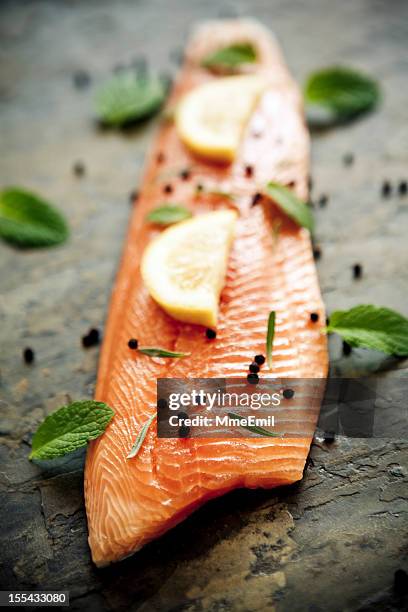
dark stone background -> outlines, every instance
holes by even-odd
[[[93,123],[92,101],[95,89],[117,64],[127,63],[144,54],[160,70],[176,69],[169,55],[183,46],[189,26],[198,19],[235,13],[256,15],[275,31],[282,44],[291,70],[300,82],[316,67],[339,62],[367,70],[378,78],[385,94],[380,110],[350,125],[313,134],[313,198],[328,194],[327,207],[316,207],[317,237],[323,251],[318,266],[324,298],[329,310],[365,302],[387,305],[408,314],[407,241],[408,197],[380,198],[381,181],[408,178],[408,124],[407,79],[408,2],[401,0],[313,0],[302,2],[259,0],[228,5],[215,1],[145,0],[121,2],[73,0],[0,2],[0,144],[0,185],[19,185],[38,191],[63,209],[72,227],[72,239],[61,248],[22,252],[0,243],[0,562],[0,587],[18,589],[70,589],[72,609],[165,611],[250,610],[312,611],[401,609],[408,604],[393,587],[395,570],[407,568],[407,442],[402,440],[340,440],[331,445],[315,441],[304,480],[295,486],[267,492],[239,491],[209,504],[166,536],[123,563],[98,572],[90,562],[82,494],[82,454],[42,468],[27,461],[32,433],[43,416],[70,398],[91,397],[95,380],[98,349],[82,349],[80,338],[92,325],[101,329],[130,211],[129,194],[137,184],[145,154],[157,124],[153,121],[128,133],[100,132]],[[382,362],[378,356],[361,351],[342,359],[338,341],[331,342],[332,367],[345,373],[397,366],[402,375],[407,363]],[[92,75],[90,87],[77,89],[72,77],[80,68]],[[33,346],[37,358],[32,366],[24,365],[21,354],[25,346]],[[358,261],[365,268],[362,280],[352,280],[351,266]],[[87,173],[80,179],[71,170],[76,160],[84,161]],[[345,168],[342,156],[353,151],[356,163]]]

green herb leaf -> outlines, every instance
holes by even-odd
[[[351,347],[363,347],[380,351],[384,353],[399,356],[408,356],[408,319],[391,309],[369,305],[359,305],[347,311],[336,311],[331,314],[329,324],[326,329],[327,332],[334,332],[340,335]]]
[[[101,402],[86,400],[74,402],[57,410],[46,418],[36,431],[32,441],[32,451],[28,459],[37,459],[44,460],[60,457],[86,445],[88,441],[97,438],[103,433],[115,412],[107,405]]]
[[[8,188],[0,193],[0,235],[4,240],[20,247],[36,247],[53,246],[64,242],[70,233],[63,215],[51,205],[34,194],[18,188]]]
[[[162,79],[144,74],[136,74],[130,71],[126,71],[118,74],[106,83],[99,91],[96,98],[96,110],[98,118],[106,125],[121,126],[148,118],[159,110],[166,96],[166,85]]]
[[[243,428],[263,436],[274,437],[280,437],[280,434],[275,433],[268,430],[262,427],[242,425]],[[247,418],[245,416],[230,412],[228,415],[229,417],[236,418],[243,420]]]
[[[203,59],[202,64],[205,67],[215,71],[230,72],[234,72],[244,64],[253,63],[257,60],[257,54],[254,46],[250,43],[239,43],[221,48],[209,54]]]
[[[313,73],[308,77],[305,88],[305,100],[312,113],[314,109],[326,111],[329,120],[340,120],[349,119],[359,114],[373,109],[380,100],[380,92],[378,84],[371,78],[355,70],[343,67],[330,67]]]
[[[164,204],[160,206],[149,212],[146,218],[149,222],[165,226],[180,222],[181,221],[191,217],[192,215],[191,211],[183,206],[176,204]]]
[[[275,311],[271,311],[268,318],[267,333],[266,344],[267,364],[270,370],[272,366],[272,353],[273,343],[275,328],[275,321],[276,315]]]
[[[130,459],[136,456],[139,452],[141,448],[145,438],[148,430],[151,424],[156,416],[156,414],[152,414],[147,420],[140,430],[137,436],[134,444],[130,452],[127,456],[127,459]]]
[[[186,357],[190,355],[190,353],[175,352],[160,348],[148,347],[142,347],[137,350],[142,353],[146,355],[151,357],[174,358],[182,358]]]
[[[273,201],[280,208],[293,220],[300,226],[307,228],[311,233],[314,227],[313,218],[309,206],[301,200],[288,188],[276,182],[269,182],[266,186],[265,192]]]

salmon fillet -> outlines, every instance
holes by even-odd
[[[284,438],[200,439],[157,439],[155,423],[150,427],[139,454],[131,460],[126,458],[142,425],[156,409],[156,379],[170,377],[245,377],[254,354],[264,353],[268,313],[277,311],[272,370],[263,367],[261,375],[305,378],[326,377],[328,365],[326,339],[320,328],[325,318],[308,231],[295,225],[270,202],[251,206],[254,193],[270,179],[291,186],[301,198],[308,198],[309,140],[304,120],[301,95],[287,70],[277,44],[261,24],[251,20],[207,21],[196,30],[187,47],[186,58],[168,105],[171,109],[189,89],[217,77],[199,66],[204,55],[232,42],[252,41],[260,59],[254,70],[265,75],[270,83],[247,125],[236,160],[228,166],[215,165],[192,156],[180,141],[173,122],[163,122],[148,161],[140,196],[133,212],[123,256],[113,293],[100,361],[95,399],[108,403],[116,414],[103,436],[89,445],[85,473],[85,495],[89,532],[89,542],[94,562],[100,567],[126,557],[177,524],[206,501],[238,487],[275,487],[300,480],[312,437]],[[145,222],[146,213],[163,201],[180,202],[197,214],[232,205],[230,200],[211,191],[234,193],[234,207],[238,209],[237,233],[230,256],[226,284],[222,293],[216,340],[207,340],[204,328],[175,321],[152,300],[142,282],[139,267],[144,248],[159,231]],[[192,354],[186,359],[153,359],[128,348],[128,339],[137,338],[142,346],[156,346]],[[319,314],[319,323],[310,322],[311,311]],[[276,221],[281,225],[278,237],[272,238]],[[190,169],[191,176],[179,176],[183,169]],[[197,183],[205,187],[200,194],[196,192]]]

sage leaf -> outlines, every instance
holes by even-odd
[[[54,246],[62,243],[67,239],[69,232],[67,224],[62,214],[52,205],[33,193],[14,187],[0,191],[0,235],[4,240],[21,248]]]

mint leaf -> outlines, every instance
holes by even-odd
[[[121,126],[148,118],[159,110],[166,97],[166,85],[163,79],[145,74],[136,74],[131,71],[125,71],[110,79],[99,91],[96,97],[96,110],[99,120],[106,125],[115,126]]]
[[[130,452],[127,456],[127,459],[130,459],[136,456],[139,452],[141,448],[149,428],[151,424],[156,416],[156,414],[152,414],[147,420],[141,428],[138,434]]]
[[[202,61],[202,65],[205,67],[215,71],[230,72],[236,71],[242,64],[253,63],[257,60],[257,54],[254,46],[250,43],[239,43],[221,48],[207,55]]]
[[[107,404],[90,400],[74,402],[57,410],[46,418],[36,431],[32,441],[32,451],[28,459],[38,459],[42,460],[51,459],[62,456],[86,445],[88,441],[97,438],[103,433],[115,413]]]
[[[265,194],[293,220],[300,226],[307,228],[312,233],[314,225],[312,215],[310,209],[306,203],[301,200],[288,188],[276,182],[270,182],[266,185]]]
[[[276,315],[275,311],[271,311],[268,318],[267,333],[266,346],[267,364],[270,369],[272,366],[272,353],[273,343],[275,328],[275,321]]]
[[[408,356],[408,319],[391,309],[369,305],[359,305],[347,311],[336,311],[332,313],[326,331],[338,333],[351,347],[363,347],[380,351],[384,353],[399,356]]]
[[[138,349],[141,353],[151,357],[174,358],[182,358],[186,357],[190,355],[190,353],[175,352],[160,348],[152,347],[142,347]]]
[[[180,205],[174,204],[165,204],[154,209],[147,214],[146,218],[149,222],[165,226],[173,224],[181,221],[191,217],[192,215],[191,211],[184,207]]]
[[[378,104],[380,97],[380,90],[378,84],[371,78],[357,71],[348,68],[335,66],[326,68],[313,73],[308,77],[305,88],[305,101],[311,112],[316,108],[327,112],[329,120],[339,120],[352,118],[361,113],[371,110]]]
[[[69,234],[68,226],[62,214],[50,204],[34,194],[18,188],[9,188],[0,192],[0,236],[6,241],[20,247],[36,247],[53,246],[64,242]]]

